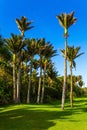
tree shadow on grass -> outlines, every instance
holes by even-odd
[[[26,109],[20,108],[22,109],[10,110],[5,112],[5,111],[0,114],[0,130],[46,130],[50,128],[51,127],[55,126],[57,124],[53,121],[56,119],[57,120],[63,119],[63,120],[68,118],[68,115],[69,117],[72,113],[72,111],[59,111],[55,110],[53,111],[43,110],[39,109],[41,110],[36,110],[36,107],[35,109],[33,108],[34,109],[30,108]]]
[[[73,108],[71,110],[70,107],[68,104],[66,107],[67,109],[72,111],[73,114],[80,114],[84,112],[85,114],[87,111],[87,96],[85,96],[80,98],[74,99],[73,104]]]
[[[82,100],[78,100],[74,101],[74,107],[71,109],[69,105],[69,104],[65,106],[65,110],[63,111],[59,109],[60,105],[22,105],[18,105],[3,107],[0,108],[0,130],[47,130],[52,127],[55,127],[56,123],[55,120],[57,121],[66,122],[64,121],[75,122],[81,122],[78,120],[74,120],[76,119],[71,118],[73,114],[80,114],[82,112],[86,113],[87,112],[87,108],[86,99],[80,99]]]

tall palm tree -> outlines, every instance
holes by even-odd
[[[41,99],[41,103],[43,103],[44,95],[45,86],[45,82],[46,78],[45,80],[46,74],[47,66],[51,64],[51,58],[54,56],[56,56],[57,50],[54,50],[53,45],[52,47],[52,43],[51,45],[48,41],[48,43],[45,44],[47,44],[46,47],[43,52],[42,57],[43,71],[43,83],[42,90]]]
[[[47,45],[45,43],[45,39],[43,38],[38,40],[37,39],[37,44],[36,49],[37,47],[37,53],[39,56],[40,57],[39,62],[40,70],[39,83],[38,88],[37,101],[38,105],[40,102],[41,89],[42,77],[42,59],[43,55],[42,55],[44,51],[44,49],[45,49]]]
[[[24,16],[22,16],[21,19],[16,18],[16,22],[20,31],[21,31],[21,34],[24,38],[24,32],[34,27],[35,26],[29,26],[34,22],[32,21],[27,22],[28,19]]]
[[[69,13],[71,14],[61,13],[63,14],[59,15],[56,16],[59,21],[60,25],[64,28],[64,32],[65,42],[65,51],[64,64],[64,81],[62,95],[62,106],[61,104],[62,110],[64,109],[65,97],[66,84],[67,78],[67,59],[66,61],[67,53],[66,49],[67,47],[67,40],[69,33],[68,35],[68,30],[71,25],[75,23],[77,19],[75,18],[74,17],[74,12]]]
[[[20,31],[21,31],[22,41],[23,43],[24,39],[23,40],[25,31],[29,30],[30,29],[34,27],[29,25],[31,25],[33,21],[28,21],[30,22],[26,21],[29,20],[24,16],[22,16],[21,19],[16,18],[16,22]],[[19,63],[18,75],[19,79],[18,77],[18,86],[20,86],[20,82],[21,70],[20,65]],[[21,50],[19,56],[19,57],[21,61]],[[22,62],[20,62],[20,63],[21,63]]]
[[[6,45],[11,53],[13,58],[12,59],[13,73],[13,101],[17,103],[20,102],[20,86],[19,88],[20,82],[20,70],[21,58],[20,54],[21,50],[25,45],[25,41],[22,41],[22,36],[13,34],[11,34],[11,38],[7,39],[5,39]],[[16,74],[17,71],[17,75]],[[16,79],[17,76],[17,80]],[[17,86],[16,84],[17,82]]]
[[[29,67],[29,77],[28,88],[27,99],[27,103],[30,103],[30,96],[31,82],[32,73],[33,63],[34,57],[36,53],[36,43],[37,43],[36,39],[28,39],[27,42],[26,47],[26,51],[29,64],[30,62]]]
[[[67,46],[67,59],[69,63],[70,68],[71,82],[70,95],[70,104],[72,109],[73,103],[73,86],[72,82],[73,84],[72,73],[72,69],[73,67],[76,68],[76,64],[75,59],[82,55],[83,54],[85,53],[79,53],[80,49],[80,47],[76,47],[76,48],[73,46],[69,47],[71,46]],[[65,50],[61,50],[62,53],[65,58]]]

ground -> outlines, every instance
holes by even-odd
[[[72,109],[70,108],[69,101],[65,104],[65,108],[64,111],[62,111],[60,106],[61,106],[59,101],[51,104],[39,105],[32,104],[28,105],[26,104],[2,106],[0,108],[0,130],[87,130],[87,96],[75,99],[74,100],[74,105]]]

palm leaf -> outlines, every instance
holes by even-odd
[[[77,62],[73,61],[73,66],[76,70],[76,63]]]

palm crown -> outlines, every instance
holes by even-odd
[[[72,24],[76,22],[77,18],[72,17],[74,16],[74,12],[69,13],[71,14],[61,13],[63,14],[59,15],[56,16],[59,21],[60,25],[64,28],[64,35],[67,36],[68,36],[68,29]]]
[[[24,43],[23,41],[22,43],[22,37],[20,35],[16,35],[12,33],[11,34],[11,38],[9,39],[5,39],[6,44],[7,46],[12,52],[17,53],[23,48],[25,44]]]
[[[28,19],[26,17],[22,16],[21,19],[16,18],[16,22],[18,25],[19,30],[22,32],[22,36],[24,36],[24,32],[34,27],[35,26],[29,26],[34,22],[32,21],[27,22]]]
[[[69,62],[71,68],[73,66],[75,69],[76,67],[75,59],[82,55],[83,54],[85,53],[81,52],[83,53],[79,53],[80,47],[79,46],[75,48],[74,46],[69,47],[71,46],[67,46],[67,59]],[[65,55],[65,50],[64,49],[62,50],[61,51],[64,57]]]

